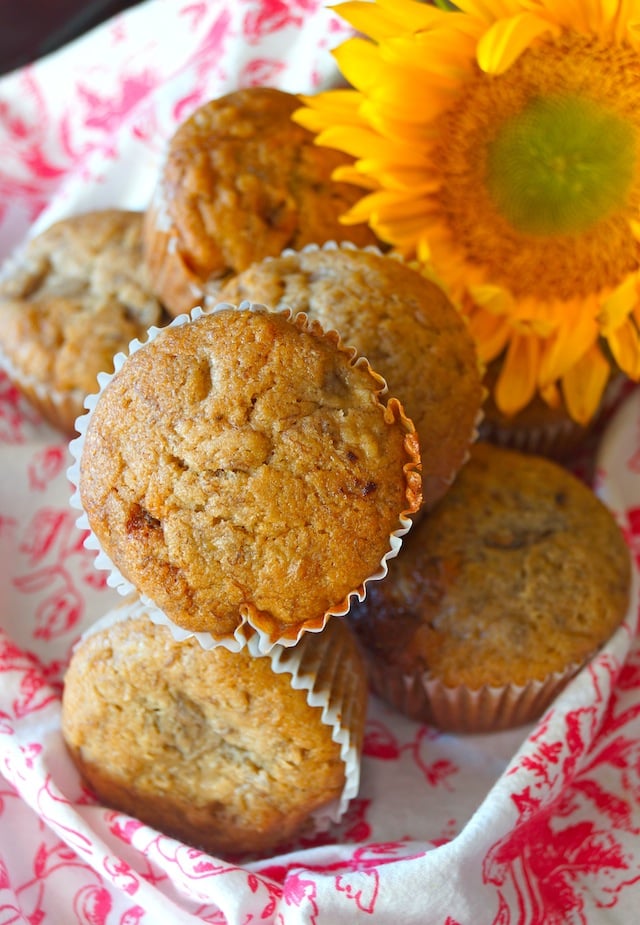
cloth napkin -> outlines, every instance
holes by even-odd
[[[339,824],[313,839],[285,846],[276,857],[221,860],[167,837],[132,818],[100,806],[82,784],[65,751],[60,732],[60,692],[70,650],[79,635],[118,600],[95,565],[69,504],[68,445],[42,422],[6,378],[0,377],[0,923],[123,925],[170,923],[321,925],[362,922],[438,925],[588,925],[636,922],[640,899],[640,649],[634,640],[638,601],[637,580],[628,619],[605,648],[572,682],[537,725],[494,735],[452,736],[407,720],[372,697],[368,718],[360,792]],[[329,50],[347,35],[341,21],[320,0],[147,0],[46,59],[0,79],[0,258],[6,258],[26,236],[75,211],[112,206],[143,209],[149,200],[167,137],[199,104],[239,87],[264,84],[306,94],[331,85],[338,76]],[[636,566],[640,550],[640,395],[633,390],[596,439],[582,465],[626,532]]]

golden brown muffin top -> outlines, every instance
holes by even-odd
[[[149,260],[154,280],[163,272],[162,263],[166,260],[175,265],[175,272],[195,288],[209,279],[221,279],[268,255],[278,255],[285,247],[301,247],[309,243],[344,239],[363,245],[377,241],[368,226],[347,227],[338,220],[363,194],[358,187],[331,179],[333,170],[353,159],[342,153],[314,145],[314,134],[292,122],[291,115],[300,104],[296,95],[263,86],[239,90],[204,104],[176,130],[169,143],[154,201],[148,215]],[[166,302],[174,315],[199,303],[197,290],[188,304],[170,295]],[[165,254],[155,254],[154,232],[167,232],[171,239]]]
[[[117,568],[175,622],[186,629],[227,637],[246,619],[276,638],[309,624],[319,626],[324,613],[344,608],[348,596],[378,570],[403,511],[414,511],[421,501],[415,435],[394,399],[385,406],[379,400],[380,381],[367,367],[301,316],[291,322],[288,313],[229,308],[162,330],[154,340],[130,356],[103,392],[90,419],[81,459],[79,492],[93,532]]]
[[[59,221],[31,240],[0,283],[0,348],[19,373],[62,392],[77,390],[84,395],[97,391],[97,374],[102,371],[111,372],[114,353],[125,349],[133,338],[142,336],[150,326],[161,324],[163,309],[150,290],[142,259],[142,214],[121,210],[105,210],[79,214]]]
[[[474,689],[486,685],[520,684],[581,663],[603,645],[624,618],[629,601],[630,561],[624,538],[611,513],[584,483],[550,460],[478,442],[451,489],[435,509],[414,528],[384,582],[370,588],[366,601],[354,608],[354,627],[373,657],[409,674],[424,671],[447,686],[466,685]]]
[[[444,493],[466,457],[483,399],[480,368],[474,345],[466,325],[442,290],[415,270],[393,258],[361,250],[343,249],[310,250],[261,261],[227,282],[215,296],[224,302],[260,301],[277,310],[289,306],[295,311],[303,311],[327,329],[337,329],[345,343],[353,344],[387,382],[391,394],[399,398],[416,427],[422,454],[423,491],[426,505],[431,507]]]
[[[192,638],[177,643],[167,628],[153,625],[146,615],[117,622],[84,638],[75,650],[66,675],[62,711],[62,727],[65,741],[85,778],[105,803],[129,812],[161,830],[212,851],[236,852],[262,850],[293,835],[311,812],[340,797],[346,779],[340,745],[332,740],[333,727],[322,722],[322,707],[308,705],[306,690],[291,687],[291,673],[274,673],[270,657],[253,657],[246,649],[233,654],[222,647],[206,651]],[[332,684],[340,688],[350,712],[355,752],[360,748],[366,708],[366,677],[359,653],[344,622],[332,619],[312,648],[302,643],[301,672],[326,670],[330,679],[317,681],[314,689],[331,695]]]

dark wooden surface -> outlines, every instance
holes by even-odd
[[[0,0],[0,74],[16,69],[57,49],[119,12],[136,4],[140,0]]]

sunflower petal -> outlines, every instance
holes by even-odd
[[[351,2],[344,2],[334,7],[334,11],[358,31],[378,42],[390,35],[396,34],[401,25],[393,15],[381,8],[379,4],[375,4],[361,0],[351,0]]]
[[[543,389],[563,376],[580,358],[586,354],[593,344],[597,342],[599,331],[598,325],[593,312],[582,310],[577,305],[577,310],[568,317],[563,324],[559,325],[551,336],[545,338],[542,351],[539,374],[539,387]]]
[[[621,325],[638,304],[640,300],[640,287],[638,273],[629,275],[603,303],[599,317],[603,334],[606,336]]]
[[[316,137],[316,143],[320,145],[339,149],[355,157],[366,157],[370,160],[375,160],[380,163],[384,163],[420,166],[425,163],[421,152],[406,146],[401,146],[382,137],[369,128],[362,128],[355,126],[335,125],[319,133]]]
[[[469,293],[475,304],[496,315],[507,315],[512,313],[515,306],[513,298],[509,292],[502,287],[494,285],[484,284],[484,285],[469,286]]]
[[[508,347],[498,379],[496,383],[494,396],[497,405],[503,413],[510,415],[515,414],[527,405],[533,398],[535,394],[538,375],[538,367],[540,350],[538,338],[527,335],[515,334]]]
[[[561,407],[562,403],[562,397],[557,384],[555,382],[539,390],[542,398],[549,407],[557,409]]]
[[[620,326],[606,335],[606,340],[616,363],[622,371],[626,373],[632,380],[636,381],[640,380],[640,339],[637,328],[633,320],[629,319]]]
[[[610,374],[610,366],[598,347],[594,345],[581,360],[565,373],[562,379],[562,387],[563,395],[568,412],[573,419],[580,424],[585,425],[591,421],[597,410],[599,405]]]
[[[380,189],[366,195],[356,203],[341,217],[346,224],[358,223],[362,221],[388,219],[399,222],[405,218],[424,220],[426,212],[428,218],[428,207],[426,203],[411,193]]]
[[[468,318],[468,330],[476,346],[479,358],[483,363],[487,363],[500,355],[507,345],[511,331],[509,323],[503,318],[482,309],[476,309]]]
[[[345,41],[334,49],[332,53],[344,77],[354,88],[367,94],[379,86],[385,78],[384,67],[381,61],[378,47],[368,40],[356,36]]]
[[[481,69],[487,73],[497,75],[505,72],[530,45],[533,40],[546,32],[558,33],[558,28],[551,23],[529,12],[523,12],[507,19],[500,20],[488,29],[479,41],[477,51],[477,60]]]
[[[366,176],[358,171],[357,163],[352,165],[347,164],[337,167],[332,174],[332,179],[338,182],[348,183],[371,190],[376,190],[380,188],[380,184],[372,177]]]
[[[346,124],[363,127],[368,125],[360,110],[364,97],[356,91],[331,90],[312,96],[302,96],[298,98],[307,106],[295,110],[292,114],[292,120],[313,132],[319,132],[336,124]]]
[[[375,4],[364,0],[348,0],[332,8],[338,14],[358,31],[363,33],[376,41],[380,41],[390,35],[394,35],[401,31],[415,31],[433,28],[442,15],[442,11],[437,11],[431,6],[409,0],[396,0],[392,3],[379,2]]]
[[[411,166],[405,167],[400,165],[388,167],[380,162],[363,158],[357,162],[357,167],[362,173],[376,178],[382,186],[391,191],[405,192],[410,191],[412,198],[434,193],[441,187],[442,179],[430,177],[428,172],[424,168]]]
[[[400,29],[411,31],[419,31],[429,29],[451,15],[418,0],[377,0],[377,4],[391,16],[395,18]]]

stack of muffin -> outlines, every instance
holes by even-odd
[[[484,391],[476,353],[464,321],[438,286],[387,252],[367,228],[340,225],[339,218],[361,191],[330,179],[346,156],[314,145],[312,136],[290,120],[298,99],[276,90],[253,87],[203,105],[170,139],[153,201],[144,216],[136,216],[137,286],[158,309],[148,335],[123,329],[121,340],[95,326],[95,293],[114,286],[95,270],[103,245],[83,259],[85,307],[60,307],[66,285],[48,286],[44,270],[26,285],[6,281],[0,313],[44,319],[0,339],[10,372],[19,384],[35,374],[20,358],[54,316],[57,341],[64,344],[73,317],[85,313],[100,359],[100,393],[89,398],[72,447],[77,461],[71,473],[101,567],[111,570],[110,581],[134,599],[93,630],[75,649],[65,683],[63,730],[69,750],[89,785],[105,802],[212,852],[267,851],[315,821],[338,817],[357,788],[367,685],[411,718],[455,731],[489,731],[533,720],[620,623],[627,609],[630,556],[611,515],[588,488],[555,462],[476,442]],[[62,422],[38,396],[53,392],[49,371],[42,386],[27,392],[59,427]],[[50,232],[100,220],[79,215]],[[75,380],[73,395],[91,391]]]

